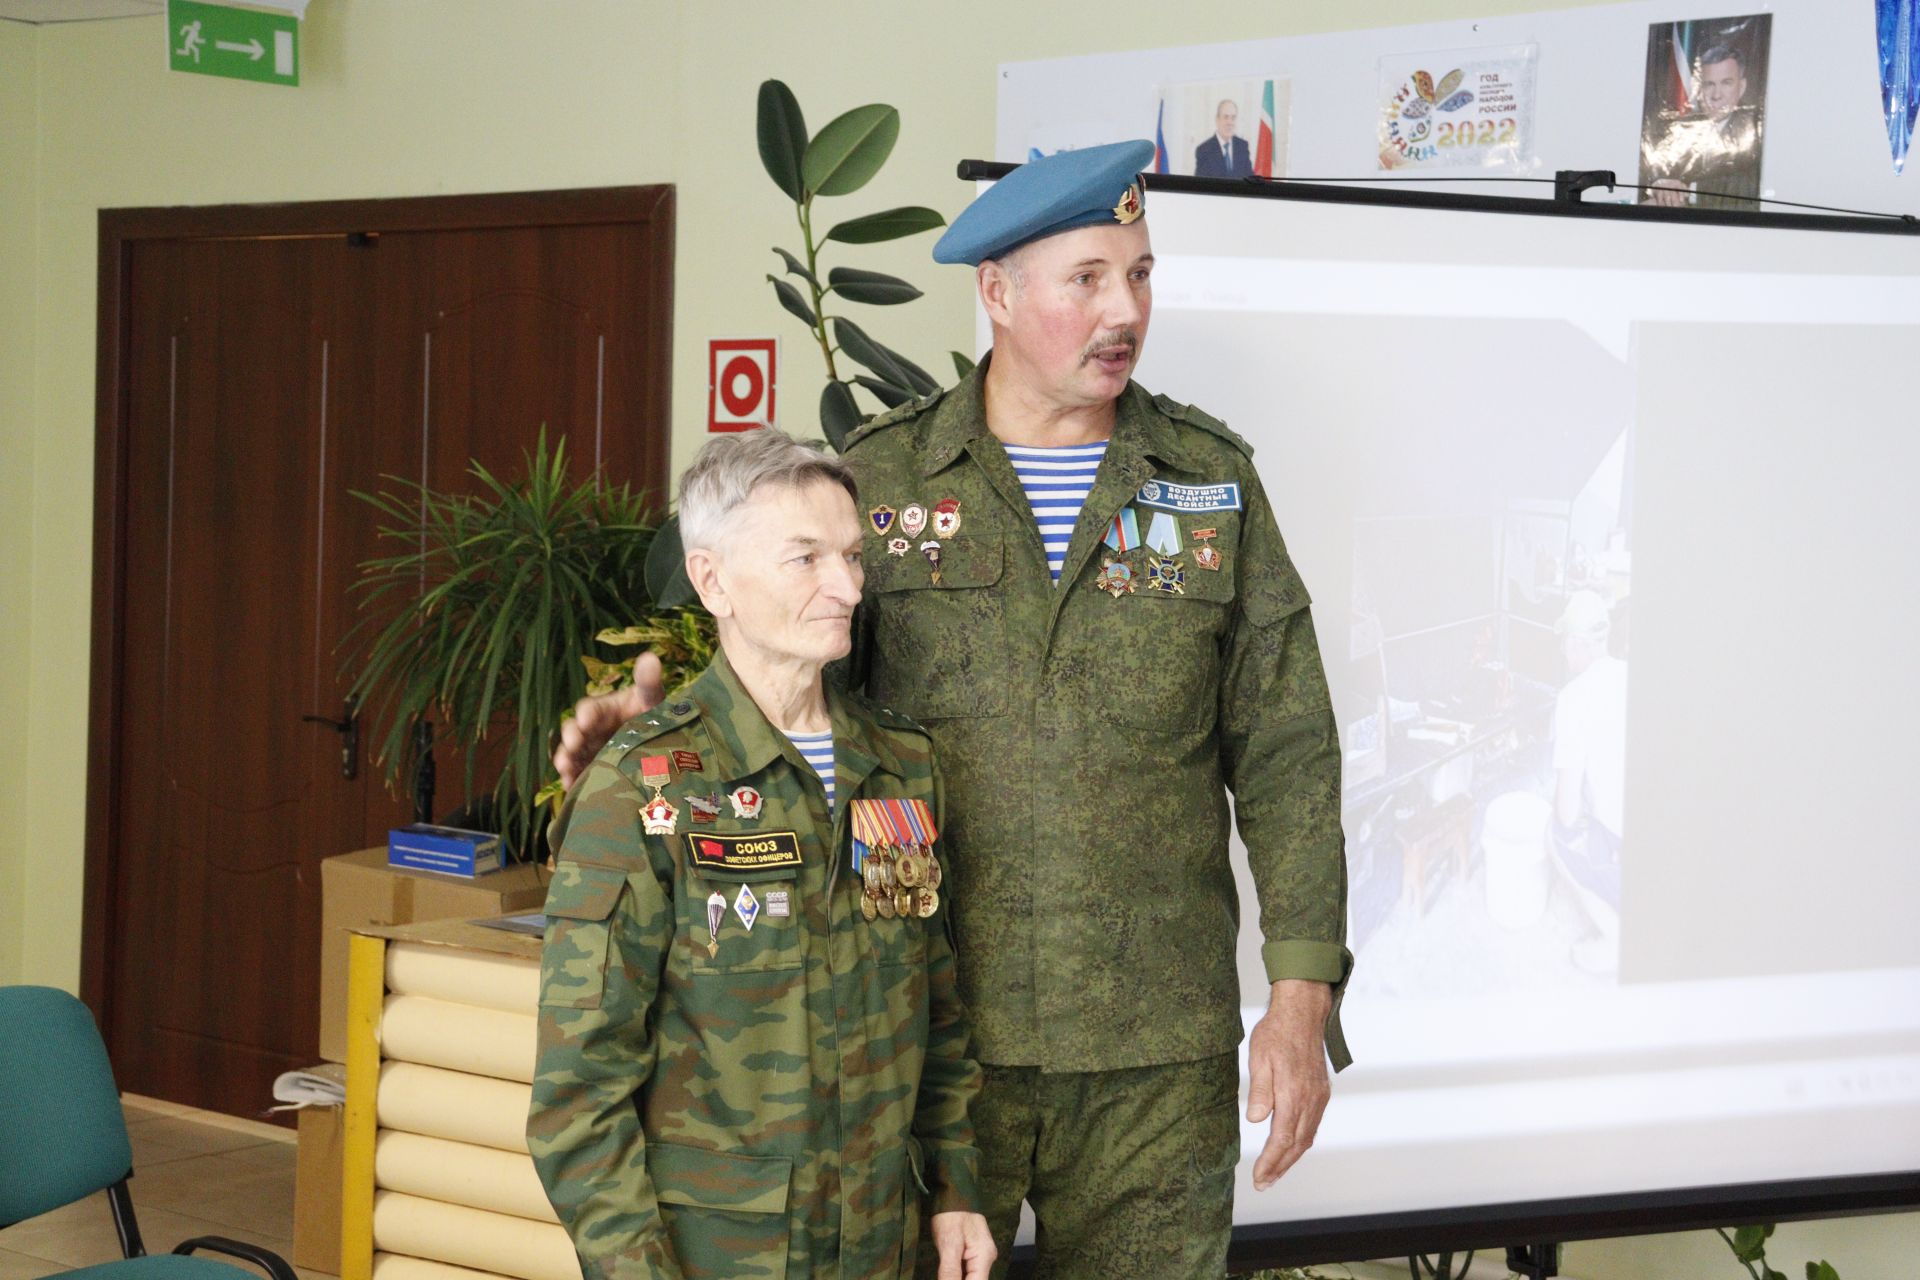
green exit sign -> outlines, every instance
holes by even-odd
[[[299,84],[298,21],[293,16],[189,0],[167,0],[169,65],[171,70],[288,85]]]

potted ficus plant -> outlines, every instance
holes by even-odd
[[[402,779],[415,725],[428,720],[463,756],[466,795],[488,797],[483,806],[470,803],[459,824],[498,832],[510,857],[534,858],[546,816],[538,795],[553,776],[549,736],[556,708],[571,706],[590,686],[580,659],[617,663],[619,655],[593,638],[607,628],[648,611],[644,565],[656,528],[639,496],[594,477],[570,481],[564,437],[549,447],[543,428],[519,479],[506,481],[476,462],[470,468],[476,491],[452,494],[389,475],[394,491],[357,495],[382,515],[380,534],[395,552],[365,562],[354,588],[363,615],[344,645],[349,664],[358,666],[351,693],[370,717],[376,757],[390,786]],[[476,772],[503,755],[504,761],[476,794]]]

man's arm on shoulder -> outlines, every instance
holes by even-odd
[[[589,769],[569,798],[553,832],[559,861],[545,907],[550,920],[543,949],[536,1068],[527,1132],[536,1170],[592,1280],[679,1280],[681,1272],[667,1242],[646,1163],[646,1143],[633,1098],[656,1067],[658,1048],[647,1028],[673,932],[672,877],[663,852],[650,854],[638,820],[641,794],[613,763],[602,761]]]

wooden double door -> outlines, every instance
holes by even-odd
[[[269,1106],[272,1077],[316,1060],[321,860],[375,843],[410,814],[410,797],[390,795],[372,759],[373,725],[349,735],[341,641],[359,616],[351,586],[364,559],[394,551],[360,492],[397,489],[393,477],[454,491],[470,488],[469,464],[516,476],[539,431],[565,437],[575,472],[666,494],[672,202],[669,188],[335,204],[102,214],[101,433],[83,987],[101,1017],[123,1089],[239,1115]],[[443,810],[461,780],[458,760],[442,750]]]

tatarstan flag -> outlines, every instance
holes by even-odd
[[[1264,90],[1258,132],[1253,155],[1253,172],[1257,177],[1273,177],[1274,141],[1275,137],[1274,118],[1274,85],[1272,80],[1266,80]]]

